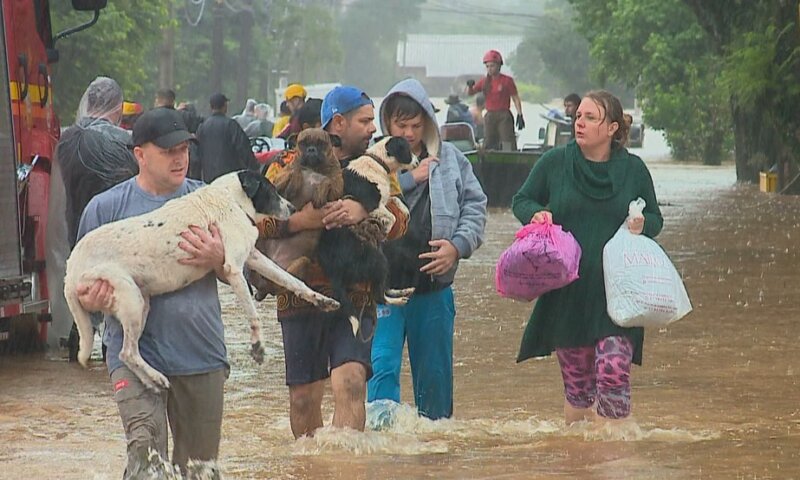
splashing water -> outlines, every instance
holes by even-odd
[[[160,456],[159,453],[151,448],[140,454],[131,472],[127,472],[126,478],[141,480],[222,480],[222,476],[218,467],[214,461],[204,461],[188,460],[186,476],[183,477],[178,466],[172,464]]]

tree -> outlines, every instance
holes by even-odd
[[[157,0],[141,0],[134,3],[122,2],[110,2],[101,13],[99,21],[89,29],[58,41],[59,61],[53,66],[54,106],[63,124],[71,123],[74,118],[81,96],[91,81],[99,75],[109,76],[119,83],[127,98],[134,98],[156,89],[148,86],[155,83],[157,63],[153,61],[155,48],[161,37],[161,28],[168,19],[168,11],[164,2]],[[90,18],[86,13],[72,10],[70,2],[51,2],[51,15],[54,31],[58,32],[86,21]]]
[[[591,73],[592,62],[589,55],[589,44],[583,36],[577,33],[572,21],[573,11],[569,4],[551,1],[547,5],[541,18],[533,21],[525,33],[523,40],[509,61],[517,77],[527,82],[541,85],[552,96],[561,97],[571,92],[585,92],[595,86]]]
[[[250,96],[273,104],[273,90],[278,86],[279,77],[285,77],[290,82],[312,83],[331,81],[338,78],[342,61],[341,45],[332,13],[322,0],[307,1],[301,4],[290,0],[239,0],[218,5],[218,15],[206,10],[202,15],[186,6],[182,10],[185,20],[180,22],[177,37],[176,51],[183,53],[176,58],[176,91],[181,97],[202,102],[205,108],[205,101],[214,90],[226,93],[237,110]]]
[[[199,7],[192,3],[174,0],[140,0],[136,2],[109,2],[97,23],[89,29],[59,41],[60,61],[54,66],[55,106],[60,117],[71,124],[81,96],[87,85],[98,75],[110,76],[120,83],[127,99],[148,104],[158,87],[173,87],[181,101],[195,101],[201,109],[207,108],[206,99],[216,91],[222,91],[232,98],[232,105],[243,105],[248,96],[270,101],[278,79],[273,70],[286,75],[290,81],[307,82],[329,81],[339,78],[342,60],[341,45],[333,16],[325,0],[307,0],[301,4],[291,0],[233,0],[222,2],[208,0]],[[88,20],[86,13],[72,11],[69,2],[51,2],[54,31],[60,31]]]
[[[727,89],[734,130],[737,177],[740,181],[757,182],[758,170],[774,164],[778,164],[779,186],[781,190],[788,182],[787,173],[796,169],[798,160],[796,152],[800,151],[800,120],[797,113],[800,107],[800,2],[796,0],[738,0],[734,1],[714,0],[683,0],[709,37],[712,50],[724,60],[720,82]]]
[[[574,17],[578,28],[590,41],[592,58],[596,60],[595,73],[602,79],[616,80],[636,90],[636,94],[642,105],[645,121],[654,128],[664,130],[674,158],[681,160],[700,159],[707,164],[718,165],[725,155],[726,136],[729,131],[729,112],[726,106],[724,91],[716,80],[719,76],[722,63],[710,50],[708,37],[695,20],[691,11],[678,0],[569,0],[580,14]]]
[[[525,34],[523,41],[509,60],[517,78],[541,86],[547,98],[562,97],[573,92],[581,94],[595,88],[606,88],[616,93],[626,106],[633,103],[633,91],[615,78],[600,75],[596,60],[590,54],[590,45],[586,38],[577,31],[577,24],[573,19],[575,12],[571,5],[561,0],[549,0],[540,18],[531,23]]]

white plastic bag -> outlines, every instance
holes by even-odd
[[[660,246],[653,240],[643,235],[635,235],[630,232],[627,225],[628,219],[641,217],[645,204],[644,199],[638,198],[630,203],[628,217],[616,233],[606,244],[603,251],[603,262],[608,314],[617,325],[624,327],[660,327],[681,319],[693,309],[680,276],[669,258]]]

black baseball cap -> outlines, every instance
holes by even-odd
[[[224,94],[220,93],[215,93],[210,97],[209,101],[211,109],[218,109],[223,107],[229,100]]]
[[[194,138],[188,130],[181,113],[173,109],[161,108],[156,108],[146,112],[138,118],[134,125],[131,142],[132,146],[139,146],[151,142],[161,148],[169,149],[181,143]]]

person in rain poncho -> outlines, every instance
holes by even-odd
[[[253,121],[257,120],[255,109],[257,102],[255,99],[250,98],[247,101],[244,109],[241,114],[235,115],[232,118],[240,125],[243,130]]]
[[[60,164],[66,195],[68,235],[70,246],[74,246],[79,220],[84,208],[92,197],[114,185],[134,176],[138,173],[138,166],[132,153],[129,149],[130,133],[118,126],[122,116],[123,96],[122,90],[116,81],[107,77],[98,77],[88,86],[81,99],[76,117],[75,124],[64,131],[56,148],[56,158]]]
[[[51,208],[54,215],[57,209],[66,206],[66,242],[69,248],[63,247],[64,240],[48,234],[52,261],[48,261],[48,275],[52,274],[53,281],[49,282],[53,296],[51,306],[55,324],[72,323],[71,318],[66,310],[63,297],[63,288],[58,288],[58,283],[63,282],[65,257],[75,245],[79,221],[86,206],[94,196],[123,181],[138,174],[138,164],[128,147],[131,137],[131,133],[118,126],[123,114],[123,92],[117,82],[107,77],[97,77],[87,88],[80,101],[75,123],[64,131],[56,148],[55,158],[63,183],[63,188],[52,188]],[[70,360],[76,360],[79,340],[77,330],[73,322],[68,342]],[[51,227],[57,227],[56,222],[49,222]]]
[[[275,120],[272,135],[273,137],[277,137],[286,127],[290,121],[292,112],[289,107],[287,102],[285,100],[280,103],[279,108],[279,115]]]
[[[270,108],[268,104],[264,103],[260,103],[256,105],[254,110],[256,119],[249,123],[244,129],[245,133],[249,138],[258,137],[271,137],[274,126],[273,122],[269,120]]]

